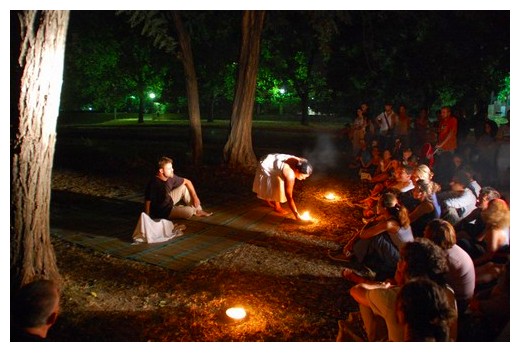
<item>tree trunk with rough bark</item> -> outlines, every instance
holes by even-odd
[[[11,141],[11,221],[10,225],[11,247],[11,291],[15,290],[21,286],[36,279],[49,279],[61,281],[50,236],[50,210],[51,176],[56,136],[56,126],[59,109],[62,82],[66,37],[69,20],[69,11],[20,11],[18,15],[20,22],[20,47],[17,68],[19,72],[20,89],[17,112],[12,119],[13,135]]]
[[[181,48],[180,56],[184,69],[185,75],[188,106],[188,111],[190,120],[191,138],[192,158],[194,165],[201,165],[203,158],[203,146],[201,125],[198,84],[191,45],[190,37],[184,26],[179,11],[173,11],[173,16],[176,29],[178,35],[180,50]]]
[[[252,118],[255,99],[256,83],[259,60],[261,35],[265,16],[265,11],[244,11],[242,22],[242,35],[239,65],[239,71],[237,85],[233,105],[231,119],[231,130],[223,152],[224,159],[230,168],[249,170],[256,168],[257,159],[254,153],[252,142]]]

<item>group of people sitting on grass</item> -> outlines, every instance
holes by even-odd
[[[431,169],[429,160],[415,156],[411,148],[399,144],[400,153],[396,154],[390,149],[384,149],[381,158],[375,141],[370,149],[361,141],[357,159],[350,165],[359,167],[361,173],[370,173],[369,177],[361,177],[363,183],[368,186],[367,197],[352,204],[361,210],[360,217],[364,225],[359,232],[344,243],[338,250],[328,252],[331,259],[350,263],[349,267],[342,270],[341,276],[354,284],[349,292],[359,305],[359,312],[353,312],[344,320],[339,321],[338,341],[487,341],[507,339],[509,330],[509,236],[510,218],[508,201],[493,187],[479,185],[469,162],[455,152],[443,154],[444,160],[453,161],[453,167],[445,167],[446,163],[439,163]],[[362,321],[362,333],[355,328],[355,320]],[[437,178],[433,171],[443,173],[444,178]]]

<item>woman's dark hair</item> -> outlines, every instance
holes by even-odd
[[[405,228],[410,225],[410,221],[408,211],[404,206],[399,203],[396,195],[391,192],[387,192],[381,196],[380,201],[382,206],[386,208],[391,215],[399,222],[400,226]]]
[[[446,250],[452,248],[456,244],[457,240],[456,236],[456,232],[452,224],[445,220],[441,219],[432,219],[427,225],[425,229],[424,236],[432,241],[437,245]]]
[[[456,317],[455,309],[450,305],[444,289],[434,282],[427,278],[417,278],[409,281],[401,288],[397,296],[396,308],[401,311],[405,322],[409,327],[411,340],[419,341],[432,338],[436,341],[449,341],[450,322]]]
[[[313,169],[311,165],[307,160],[303,159],[301,160],[299,160],[296,166],[296,168],[300,173],[305,174],[310,176],[312,173]]]
[[[448,271],[447,256],[446,252],[439,246],[435,244],[430,240],[425,238],[415,238],[413,242],[402,243],[400,254],[401,259],[407,263],[406,272],[405,272],[408,279],[416,277],[427,277],[441,285],[446,284],[446,275]]]

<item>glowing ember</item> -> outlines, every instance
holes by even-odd
[[[311,217],[309,212],[307,211],[305,211],[301,216],[302,219],[305,220],[311,220]]]
[[[246,311],[242,308],[238,307],[233,307],[235,308],[230,308],[226,310],[226,315],[231,318],[235,320],[239,320],[243,319],[246,315]]]
[[[336,197],[333,193],[329,193],[324,197],[329,200],[334,200]]]

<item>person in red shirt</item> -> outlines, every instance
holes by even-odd
[[[437,142],[436,147],[446,151],[454,152],[457,147],[457,134],[458,122],[456,118],[451,115],[451,108],[446,106],[441,108],[441,118],[438,130],[438,138]]]
[[[457,147],[457,136],[458,122],[456,117],[452,116],[450,107],[445,106],[440,109],[440,120],[438,128],[438,135],[437,142],[435,149],[442,152],[436,152],[435,169],[437,177],[437,182],[444,188],[448,187],[451,177],[455,171],[451,160]]]

